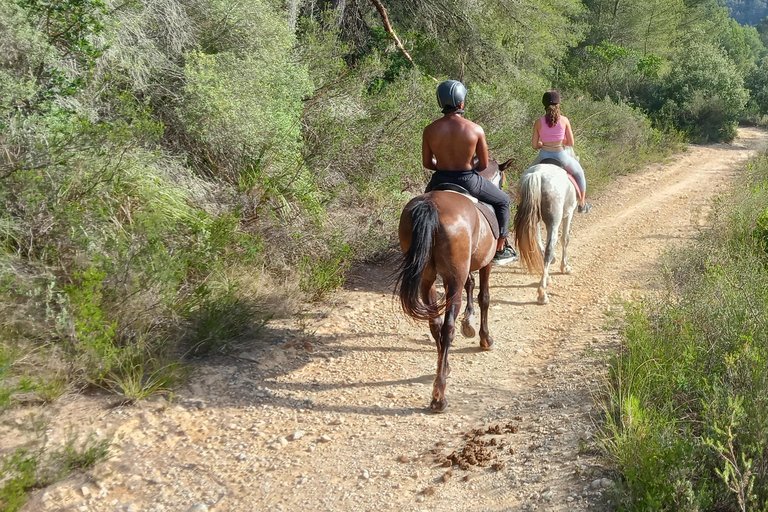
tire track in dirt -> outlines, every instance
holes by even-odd
[[[106,399],[75,396],[55,405],[52,432],[88,417],[94,429],[116,435],[113,457],[90,472],[36,493],[24,510],[189,511],[196,503],[218,511],[286,510],[372,510],[439,511],[612,509],[603,494],[611,479],[590,447],[596,415],[592,397],[606,377],[605,356],[616,347],[616,333],[604,328],[606,310],[616,309],[620,302],[658,289],[658,255],[668,247],[689,241],[704,223],[711,199],[736,175],[740,163],[768,144],[768,133],[744,127],[733,145],[691,146],[687,151],[632,175],[622,177],[594,199],[594,212],[575,218],[569,250],[573,276],[554,275],[549,306],[536,305],[536,276],[525,275],[516,265],[494,270],[491,279],[490,331],[497,344],[492,352],[480,352],[477,341],[457,336],[450,357],[453,372],[447,387],[448,411],[438,416],[427,411],[437,356],[426,323],[413,323],[397,310],[391,298],[387,266],[359,268],[330,310],[311,312],[299,323],[273,321],[264,341],[255,341],[235,357],[221,358],[198,366],[190,382],[171,403],[159,398],[134,408],[108,408]],[[471,439],[473,449],[487,450],[487,466],[444,467],[445,456],[461,452]]]

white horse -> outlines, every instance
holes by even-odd
[[[546,291],[547,283],[552,281],[549,275],[549,267],[555,258],[554,252],[558,232],[562,221],[562,249],[561,272],[568,274],[572,273],[567,261],[567,249],[571,220],[578,203],[577,193],[574,185],[563,167],[545,162],[529,167],[521,176],[519,182],[519,203],[514,220],[515,239],[521,261],[529,272],[542,272],[542,278],[537,291],[539,304],[547,304],[549,300]],[[545,249],[542,243],[540,224],[541,220],[545,223],[547,230],[547,242]]]

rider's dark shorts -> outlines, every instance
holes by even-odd
[[[426,188],[425,192],[429,192],[437,185],[443,183],[452,183],[463,187],[468,190],[470,194],[479,200],[487,203],[493,206],[500,226],[500,238],[506,238],[509,233],[510,207],[510,199],[508,195],[488,180],[478,175],[475,170],[461,171],[452,171],[438,170],[434,172],[430,181]]]

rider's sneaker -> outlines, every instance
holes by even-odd
[[[589,203],[585,203],[583,206],[581,205],[578,206],[578,212],[581,213],[588,213],[591,211],[592,207]]]
[[[511,262],[517,261],[519,259],[518,255],[514,249],[509,246],[505,246],[502,251],[497,251],[493,259],[493,264],[499,266],[503,266]]]

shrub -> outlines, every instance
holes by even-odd
[[[18,448],[11,454],[0,460],[0,508],[6,512],[16,512],[27,502],[29,492],[34,489],[50,485],[68,476],[75,471],[88,469],[98,462],[106,459],[109,454],[110,439],[99,440],[91,434],[80,442],[74,430],[70,430],[63,445],[59,447],[54,447],[43,445],[33,448]]]
[[[686,45],[685,50],[674,59],[669,74],[662,79],[663,98],[667,100],[655,118],[663,124],[669,124],[687,133],[692,139],[702,142],[723,140],[728,141],[732,140],[736,133],[736,127],[748,99],[748,94],[743,85],[743,76],[720,49],[705,43],[694,42]]]
[[[670,294],[632,309],[627,317],[624,351],[614,359],[611,385],[606,394],[607,418],[603,437],[606,450],[622,474],[619,499],[625,510],[764,510],[768,504],[768,454],[766,442],[768,434],[768,329],[768,256],[765,252],[761,223],[768,198],[768,158],[762,157],[751,165],[752,188],[738,193],[728,208],[721,204],[712,229],[691,249],[677,251],[667,259]]]

